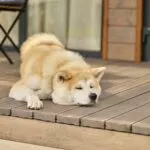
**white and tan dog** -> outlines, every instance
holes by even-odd
[[[43,107],[42,99],[46,99],[51,98],[53,102],[58,104],[65,105],[88,105],[93,104],[98,102],[99,97],[101,93],[100,81],[104,73],[105,67],[93,68],[85,62],[83,58],[79,54],[69,51],[65,50],[63,45],[54,35],[42,33],[43,34],[36,34],[28,38],[24,43],[21,48],[21,64],[20,69],[21,79],[15,84],[14,84],[9,93],[9,97],[14,98],[15,100],[27,102],[27,107],[31,109],[39,109]]]

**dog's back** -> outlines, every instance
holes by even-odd
[[[21,47],[21,60],[22,60],[28,55],[30,55],[28,54],[33,52],[30,52],[35,50],[35,48],[34,47],[42,45],[47,45],[51,46],[49,45],[53,46],[51,45],[55,46],[54,45],[59,47],[64,48],[63,44],[60,41],[55,35],[51,34],[42,33],[40,34],[35,34],[31,36],[25,41]],[[36,53],[37,51],[39,49],[36,49]]]
[[[29,37],[23,44],[21,48],[21,62],[20,73],[22,77],[29,74],[33,73],[37,73],[40,74],[41,72],[42,67],[42,63],[49,54],[53,52],[52,49],[55,51],[58,49],[64,50],[64,46],[63,45],[59,40],[57,37],[52,34],[40,33],[42,34],[36,34]]]

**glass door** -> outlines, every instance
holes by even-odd
[[[101,49],[101,38],[102,16],[102,0],[31,0],[33,1],[29,1],[28,14],[28,35],[31,35],[35,33],[43,32],[52,33],[56,35],[64,44],[66,48],[77,51],[90,52],[96,52],[100,53]]]

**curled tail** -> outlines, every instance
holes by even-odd
[[[32,50],[32,47],[35,46],[39,44],[45,44],[54,45],[64,48],[64,47],[63,45],[60,41],[56,36],[52,34],[41,33],[39,34],[35,34],[31,36],[25,41],[21,47],[21,59],[23,59],[23,58],[28,51]]]

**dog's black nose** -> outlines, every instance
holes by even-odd
[[[96,102],[95,101],[97,97],[98,96],[94,93],[92,93],[89,95],[89,99],[90,98],[92,102]]]

